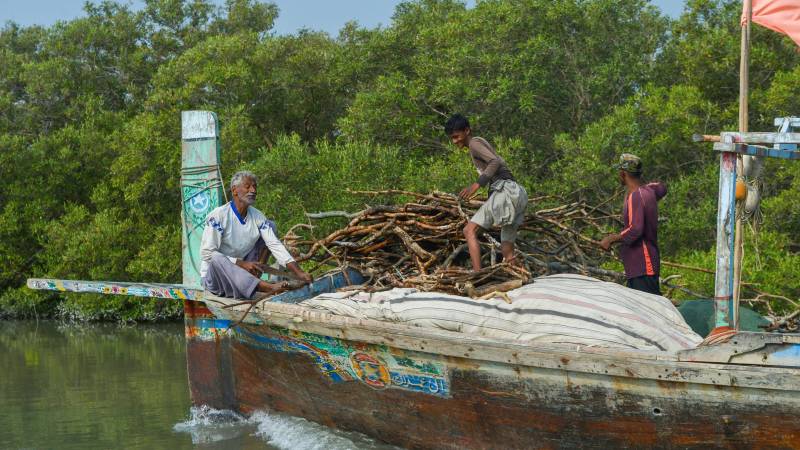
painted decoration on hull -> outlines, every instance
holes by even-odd
[[[355,352],[350,355],[350,364],[359,379],[369,386],[378,389],[383,389],[391,385],[390,375],[385,363],[381,359],[362,352]]]
[[[227,335],[231,324],[231,320],[217,319],[212,317],[208,318],[196,318],[191,325],[187,324],[185,331],[185,335],[187,339],[196,339],[202,341],[214,341]]]
[[[112,295],[121,295],[158,298],[184,300],[198,300],[202,298],[202,291],[191,289],[176,285],[149,283],[137,283],[115,282],[68,280],[46,279],[28,279],[27,286],[32,289],[65,292],[90,293]]]
[[[376,390],[395,388],[443,397],[450,397],[449,379],[445,365],[432,357],[391,347],[344,340],[333,337],[289,330],[281,327],[259,327],[237,326],[229,330],[230,321],[215,319],[197,319],[187,329],[187,337],[203,340],[214,340],[225,333],[233,339],[248,346],[268,351],[305,355],[311,358],[323,374],[335,383],[356,381]]]

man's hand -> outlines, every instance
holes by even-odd
[[[605,250],[609,250],[612,244],[616,243],[620,240],[619,235],[611,234],[613,235],[608,235],[603,238],[600,243],[600,246]]]
[[[468,200],[480,187],[479,183],[474,183],[468,187],[464,188],[459,194],[458,197],[463,200]]]
[[[293,261],[287,265],[287,268],[293,272],[297,279],[305,283],[305,284],[309,284],[313,282],[313,278],[307,273],[301,269],[297,263]]]
[[[297,274],[299,279],[304,282],[304,283],[309,284],[313,282],[313,278],[307,273],[301,270],[301,274]]]
[[[236,265],[242,268],[256,277],[260,278],[264,270],[262,265],[256,262],[249,261],[237,260]]]

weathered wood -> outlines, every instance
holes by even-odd
[[[720,152],[729,152],[742,155],[766,157],[790,160],[800,160],[800,152],[795,144],[786,145],[787,148],[777,148],[737,143],[723,142],[714,144],[713,149]]]
[[[411,287],[427,291],[434,291],[462,295],[472,295],[484,286],[504,282],[513,279],[527,281],[531,276],[530,269],[512,270],[505,264],[497,264],[500,245],[493,237],[491,232],[480,234],[479,243],[484,261],[491,268],[489,272],[474,273],[470,271],[452,272],[451,267],[463,266],[466,261],[455,259],[466,247],[462,230],[469,218],[484,203],[480,201],[463,202],[451,194],[434,192],[425,194],[404,191],[355,192],[372,195],[409,195],[416,199],[403,204],[371,206],[359,213],[344,227],[319,240],[294,234],[287,237],[286,243],[303,255],[298,260],[313,260],[320,264],[321,260],[333,257],[338,265],[353,267],[368,275],[370,289],[382,289],[388,287]],[[526,216],[522,229],[533,231],[534,240],[520,240],[518,248],[525,261],[557,260],[573,271],[570,262],[579,262],[583,265],[599,265],[608,255],[601,251],[597,241],[587,236],[599,235],[605,225],[614,220],[598,206],[590,206],[580,202],[572,202],[557,207],[542,209]],[[545,264],[538,264],[534,267],[538,275],[548,273],[553,269]],[[318,213],[314,217],[340,214],[340,211]]]
[[[720,142],[722,136],[716,135],[693,134],[692,138],[693,142]]]
[[[189,384],[192,401],[199,405],[214,405],[215,409],[234,410],[240,405],[235,393],[233,383],[237,376],[234,372],[231,360],[231,348],[229,336],[225,329],[227,325],[227,321],[218,321],[215,317],[202,302],[192,301],[184,301],[185,333],[187,344],[187,369],[190,380]]]
[[[216,114],[206,111],[184,111],[181,115],[182,132],[181,136],[182,158],[181,174],[182,214],[182,258],[183,284],[195,289],[202,289],[200,273],[200,242],[208,213],[225,202],[226,198],[219,168],[220,160],[219,127]]]
[[[139,283],[99,281],[65,280],[32,278],[27,280],[27,287],[31,289],[64,292],[89,293],[109,295],[119,295],[184,300],[201,300],[203,296],[203,291],[179,284]]]
[[[779,132],[723,132],[718,136],[716,140],[711,140],[711,142],[729,142],[751,144],[800,144],[800,133],[777,131]],[[780,124],[776,122],[776,127]],[[791,120],[792,118],[787,118]]]
[[[456,332],[333,315],[290,304],[260,303],[256,309],[257,319],[246,323],[278,326],[293,330],[374,344],[382,344],[408,350],[501,363],[519,364],[535,367],[558,369],[566,368],[587,373],[642,377],[657,380],[666,380],[719,385],[732,385],[759,388],[800,390],[800,355],[795,359],[796,369],[723,365],[688,362],[679,363],[676,354],[666,352],[597,348],[572,345],[540,344],[533,346],[515,341],[468,335]],[[237,321],[242,308],[217,312],[219,317]]]
[[[732,262],[734,250],[735,222],[735,194],[736,172],[736,155],[728,152],[720,154],[720,168],[718,202],[717,225],[715,289],[715,327],[735,327],[733,300],[733,267]]]
[[[306,418],[328,426],[363,432],[378,439],[409,448],[508,448],[557,447],[561,448],[718,447],[800,448],[800,430],[796,425],[800,407],[798,368],[761,367],[682,361],[667,352],[622,351],[555,344],[533,346],[439,330],[336,316],[292,305],[259,304],[260,325],[247,324],[230,331],[226,338],[217,340],[214,333],[187,340],[187,349],[212,342],[229,347],[237,411],[247,414],[264,408]]]
[[[489,294],[499,292],[506,292],[521,287],[523,284],[523,280],[517,279],[509,280],[504,282],[486,285],[480,288],[476,289],[474,295],[478,297],[483,297]]]
[[[431,254],[421,248],[409,235],[406,231],[399,227],[394,227],[393,230],[395,234],[399,237],[407,248],[420,258],[427,260],[431,258]]]
[[[351,213],[344,211],[324,211],[326,212],[310,213],[305,213],[306,217],[310,219],[322,219],[326,218],[339,217],[351,219],[358,216],[361,213]]]

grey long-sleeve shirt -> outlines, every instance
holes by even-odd
[[[503,159],[498,155],[493,148],[484,138],[478,137],[472,137],[469,143],[469,151],[472,161],[479,173],[479,177],[477,183],[482,186],[490,185],[498,180],[515,180],[510,170]]]

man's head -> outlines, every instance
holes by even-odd
[[[257,193],[257,178],[251,171],[239,171],[232,176],[230,186],[233,197],[248,206],[251,206],[255,201]]]
[[[615,168],[619,169],[620,184],[625,185],[628,178],[636,180],[640,179],[642,175],[642,164],[640,158],[630,153],[623,153],[619,159],[619,163],[615,164]]]
[[[445,125],[445,132],[453,144],[459,147],[468,147],[471,130],[467,118],[460,114],[455,114],[449,118]]]

